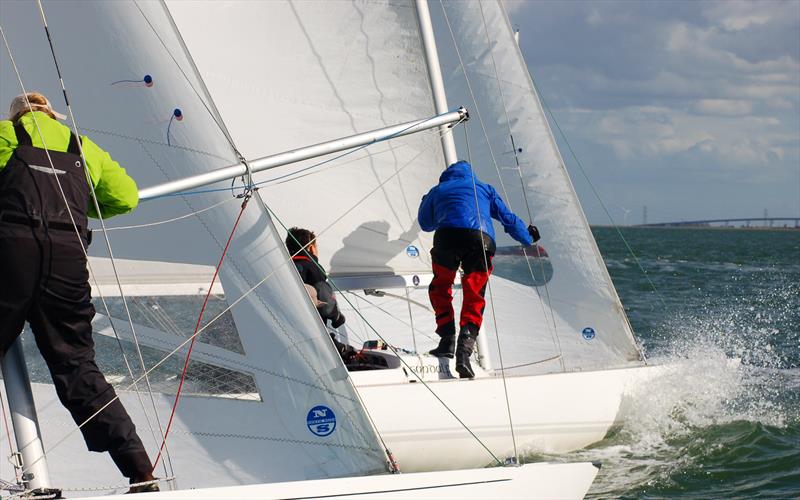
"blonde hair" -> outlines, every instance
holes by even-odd
[[[56,116],[47,98],[42,94],[38,92],[30,92],[18,96],[13,99],[9,111],[10,121],[15,122],[22,116],[27,113],[33,111],[37,111],[44,112],[52,118],[56,120]]]

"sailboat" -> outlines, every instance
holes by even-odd
[[[435,137],[421,136],[323,163],[317,161],[281,166],[253,176],[263,194],[271,199],[277,225],[306,227],[317,231],[321,265],[329,272],[348,322],[336,335],[382,358],[381,369],[350,372],[376,425],[405,469],[417,471],[478,467],[530,452],[566,452],[601,440],[617,420],[625,395],[659,372],[644,360],[581,208],[501,2],[492,0],[471,2],[430,2],[430,25],[436,48],[423,54],[411,49],[419,45],[418,23],[428,2],[390,2],[386,19],[360,3],[348,14],[349,28],[331,28],[312,3],[279,4],[264,17],[255,4],[245,20],[226,3],[204,7],[209,16],[198,20],[193,3],[176,4],[172,14],[188,47],[199,47],[194,61],[221,112],[246,157],[262,157],[275,150],[275,143],[300,145],[309,139],[321,140],[347,128],[354,132],[449,109],[446,103],[466,103],[472,117],[468,123],[440,131],[441,138],[454,140],[457,158],[470,161],[480,179],[495,186],[512,209],[537,224],[543,233],[542,248],[526,250],[526,270],[518,281],[495,275],[490,279],[484,328],[474,363],[480,366],[475,381],[456,380],[452,364],[426,354],[438,341],[427,295],[432,234],[421,232],[415,218],[419,200],[437,182],[448,146]],[[253,47],[271,64],[253,64],[242,72],[237,59],[226,55]],[[431,68],[441,67],[440,97]],[[383,30],[387,24],[400,27],[401,38]],[[296,79],[308,67],[314,68],[314,78]],[[252,127],[252,114],[261,117],[258,127]],[[498,246],[511,242],[501,234]],[[461,297],[456,289],[456,311]]]
[[[400,106],[407,93],[427,88],[410,53],[420,52],[415,13],[408,4],[340,2],[321,9],[314,2],[201,4],[133,2],[4,2],[0,5],[3,41],[1,101],[33,86],[47,95],[68,95],[69,124],[96,139],[152,194],[174,184],[206,184],[223,170],[240,172],[232,179],[180,196],[163,195],[142,205],[123,228],[101,223],[89,263],[98,311],[95,324],[98,361],[114,384],[149,450],[159,450],[157,475],[163,478],[162,490],[149,498],[354,498],[454,498],[583,497],[599,468],[591,464],[541,464],[418,474],[387,474],[398,470],[305,292],[272,220],[278,218],[259,191],[256,170],[264,165],[319,157],[319,146],[273,154],[326,137],[326,152],[402,137],[405,150],[390,144],[391,157],[417,158],[436,155],[437,138],[407,134],[463,119],[464,112],[416,115],[424,106]],[[303,102],[303,88],[284,93],[269,81],[239,92],[266,92],[285,104],[272,112],[306,118],[306,135],[289,139],[261,128],[271,154],[259,156],[239,146],[239,136],[265,125],[257,102],[235,111],[216,108],[223,93],[210,82],[226,75],[205,73],[203,52],[208,49],[192,33],[210,19],[236,36],[256,32],[275,38],[272,55],[259,50],[230,52],[241,73],[289,73],[278,48],[301,44],[312,26],[341,41],[361,29],[380,38],[382,57],[389,61],[395,94],[391,116],[377,116],[372,102],[359,108],[356,101],[345,107],[355,131],[381,129],[345,137],[328,109]],[[3,487],[19,496],[33,495],[37,489],[55,487],[72,497],[125,491],[127,485],[114,485],[117,473],[106,455],[87,453],[75,425],[58,402],[52,385],[41,382],[33,364],[30,383],[23,345],[18,341],[3,360],[4,385],[14,431],[4,435],[13,452],[15,481],[3,480]],[[312,54],[294,78],[307,83],[319,77],[308,69],[341,62],[339,77],[346,79],[364,64],[351,53],[365,48],[364,40],[355,35],[352,45],[317,47],[331,54]],[[191,329],[204,297],[212,298],[199,329]],[[181,371],[183,352],[197,338],[188,370]],[[173,397],[180,376],[187,383],[180,399]],[[354,82],[353,97],[365,91]],[[265,31],[265,21],[278,24]]]

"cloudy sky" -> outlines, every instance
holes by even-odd
[[[588,1],[505,1],[512,23],[520,29],[522,50],[532,75],[592,183],[617,223],[641,223],[644,205],[650,222],[733,217],[761,217],[766,209],[771,216],[800,216],[800,0],[776,1]],[[559,143],[591,223],[604,223],[608,221],[561,137]]]

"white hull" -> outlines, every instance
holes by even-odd
[[[372,498],[583,498],[597,473],[597,468],[589,463],[562,464],[544,463],[528,464],[521,467],[496,467],[483,469],[283,482],[271,482],[280,472],[280,463],[292,463],[288,458],[265,451],[265,440],[255,436],[245,437],[248,416],[253,410],[254,402],[237,402],[221,413],[214,424],[205,429],[190,431],[193,415],[208,411],[214,400],[201,397],[187,397],[182,403],[170,442],[171,461],[174,467],[175,484],[180,490],[146,494],[143,498],[166,499],[193,498],[345,498],[357,497]],[[89,453],[81,436],[49,384],[32,384],[40,419],[47,424],[42,429],[50,470],[51,485],[63,489],[66,498],[101,495],[109,499],[125,492],[127,488],[107,453]],[[136,422],[144,421],[135,393],[123,392],[120,397]],[[159,414],[167,414],[172,401],[170,395],[155,395]],[[139,430],[148,450],[156,450],[159,443],[154,442],[144,426],[140,425]],[[469,387],[477,382],[454,382],[443,385]],[[416,454],[405,448],[401,460],[406,460]],[[411,472],[411,468],[400,462],[402,472]],[[426,454],[431,451],[422,445],[418,454]],[[324,449],[316,447],[308,450],[324,454]],[[165,481],[161,485],[162,491],[171,488]],[[164,472],[159,465],[157,475],[164,477]],[[446,457],[439,453],[439,460],[447,463]],[[305,473],[319,474],[322,468]],[[483,458],[479,467],[490,461]],[[420,384],[406,384],[413,388]]]
[[[487,376],[470,380],[450,379],[425,381],[430,389],[403,374],[401,368],[394,381],[390,381],[390,370],[350,373],[377,428],[404,471],[450,470],[485,466],[494,462],[492,457],[432,394],[431,389],[491,451],[500,461],[514,455],[503,381],[499,376]],[[624,395],[644,378],[653,377],[660,367],[637,367],[611,370],[507,377],[506,382],[517,449],[521,455],[537,452],[560,453],[582,448],[603,439],[616,420]]]
[[[557,464],[540,463],[514,467],[429,473],[404,474],[306,481],[173,491],[145,494],[140,498],[159,499],[305,499],[321,498],[330,499],[358,498],[393,499],[501,499],[541,498],[578,499],[584,497],[597,473],[599,468],[589,463]],[[118,498],[119,495],[92,498]]]

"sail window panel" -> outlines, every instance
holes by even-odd
[[[254,376],[249,373],[215,365],[210,363],[192,360],[190,363],[182,391],[183,395],[233,399],[247,401],[262,401]],[[97,364],[109,383],[118,391],[134,391],[133,382],[120,352],[119,344],[115,338],[96,334],[94,338]],[[175,395],[179,383],[184,361],[180,351],[178,355],[173,355],[148,375],[150,386],[154,393]],[[32,383],[52,384],[49,370],[39,352],[28,325],[21,336],[30,378]],[[136,379],[143,376],[135,344],[127,340],[121,340],[122,347]],[[168,351],[140,345],[146,368],[152,367],[168,355]],[[139,392],[147,392],[147,382],[143,379],[137,383]]]
[[[128,308],[133,322],[157,330],[188,339],[194,333],[199,312],[203,305],[204,295],[193,295],[161,296],[131,296],[127,298]],[[198,337],[197,341],[244,355],[245,353],[232,314],[227,309],[229,304],[222,295],[211,295],[206,307],[201,328],[206,327]],[[109,314],[119,322],[127,323],[127,317],[122,298],[108,296],[105,300]],[[94,298],[94,304],[97,311],[105,312],[105,308],[99,298]],[[210,322],[220,314],[223,314],[216,321]]]

